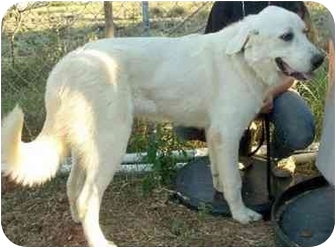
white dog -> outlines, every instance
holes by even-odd
[[[242,184],[237,165],[239,141],[244,129],[260,110],[266,91],[282,81],[282,77],[289,76],[301,79],[307,79],[315,68],[321,64],[324,57],[318,49],[309,42],[306,36],[304,22],[295,14],[278,7],[268,7],[258,14],[249,16],[242,21],[232,25],[219,32],[205,35],[194,35],[177,38],[126,38],[104,39],[90,43],[66,56],[55,66],[48,79],[45,100],[47,115],[42,131],[35,141],[28,143],[21,142],[21,131],[23,123],[23,112],[17,107],[4,120],[2,128],[2,171],[16,181],[25,185],[40,184],[53,177],[58,169],[62,158],[72,151],[74,161],[67,185],[67,192],[74,221],[81,221],[88,244],[96,246],[105,246],[112,243],[106,240],[99,225],[99,211],[104,191],[112,179],[123,157],[131,131],[133,116],[140,116],[158,120],[169,120],[180,125],[205,128],[210,151],[211,167],[216,189],[223,192],[231,211],[233,218],[242,223],[259,220],[261,215],[247,208],[242,201],[241,190]]]

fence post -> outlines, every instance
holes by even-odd
[[[104,8],[105,26],[105,38],[114,37],[114,29],[113,16],[112,1],[104,1]]]
[[[142,1],[142,8],[143,24],[143,34],[141,35],[146,36],[150,35],[149,34],[150,25],[149,16],[149,2],[147,1]]]

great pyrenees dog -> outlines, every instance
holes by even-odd
[[[29,143],[21,143],[21,132],[23,124],[23,113],[18,106],[4,119],[2,126],[2,172],[17,182],[26,185],[40,184],[54,177],[63,158],[71,151],[73,158],[73,164],[67,184],[67,193],[73,219],[82,224],[87,241],[91,246],[106,246],[114,244],[105,239],[99,224],[99,214],[103,193],[111,181],[124,155],[131,132],[133,118],[139,116],[154,120],[169,120],[179,125],[205,128],[209,148],[214,187],[223,193],[229,205],[233,218],[243,224],[262,219],[261,215],[247,208],[242,201],[241,190],[242,184],[237,164],[239,140],[244,130],[260,110],[266,92],[288,76],[302,80],[310,78],[313,71],[323,62],[324,56],[307,38],[305,24],[297,15],[282,8],[271,6],[256,15],[250,15],[243,20],[216,33],[204,35],[193,35],[177,38],[119,38],[103,39],[89,43],[65,56],[53,69],[47,81],[45,101],[47,115],[42,131],[34,141]]]

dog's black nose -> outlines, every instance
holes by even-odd
[[[314,55],[312,59],[311,58],[312,70],[318,69],[317,68],[323,63],[325,56],[325,55],[321,53],[319,54]]]

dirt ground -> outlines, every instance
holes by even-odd
[[[201,211],[198,213],[168,199],[171,192],[165,189],[158,189],[149,195],[144,195],[141,186],[141,179],[134,177],[118,176],[105,192],[101,213],[101,226],[108,239],[112,240],[119,246],[152,246],[209,246],[275,246],[273,229],[269,221],[261,221],[243,226],[229,218],[219,216],[215,217]],[[81,226],[72,221],[70,214],[65,188],[67,176],[61,175],[40,188],[24,188],[15,185],[2,178],[1,222],[4,233],[14,243],[21,246],[87,246]]]

